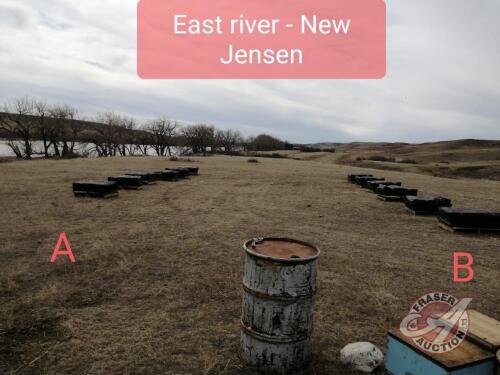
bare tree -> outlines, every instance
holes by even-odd
[[[18,143],[13,139],[8,139],[7,144],[11,149],[13,151],[17,158],[21,159],[25,156],[24,155]]]
[[[239,132],[229,129],[220,131],[211,125],[203,124],[191,125],[181,129],[176,121],[163,117],[147,122],[140,130],[134,118],[112,112],[99,113],[93,122],[83,121],[76,108],[65,105],[49,106],[44,100],[35,100],[25,97],[13,101],[4,106],[5,114],[0,114],[0,133],[8,138],[8,144],[17,157],[30,159],[34,153],[32,141],[40,140],[43,146],[42,154],[46,156],[69,157],[75,154],[75,147],[80,142],[92,143],[93,147],[87,152],[94,152],[101,157],[121,155],[131,155],[138,151],[145,156],[151,148],[160,156],[172,155],[172,147],[177,147],[186,152],[201,153],[216,152],[220,150],[231,152],[242,146],[254,150],[270,150],[282,147],[283,141],[267,135],[261,135],[245,143]]]
[[[120,139],[122,132],[122,128],[120,127],[121,121],[121,117],[113,112],[104,112],[97,115],[96,119],[97,123],[93,127],[92,143],[93,143],[98,156],[103,157],[116,156],[120,143]]]
[[[33,153],[32,146],[32,141],[36,131],[36,123],[33,118],[34,110],[34,100],[28,97],[15,99],[15,100],[4,105],[3,110],[6,113],[0,117],[0,130],[2,130],[8,134],[9,140],[8,144],[16,155],[18,157],[22,157],[26,159],[31,159]],[[21,144],[15,143],[16,139],[20,140]]]
[[[177,135],[177,130],[179,126],[177,122],[163,117],[159,118],[151,121],[146,124],[146,129],[150,134],[152,146],[158,156],[165,156],[168,152],[168,156],[172,154],[171,149],[174,145],[175,136]]]
[[[137,150],[144,156],[148,156],[148,150],[150,149],[153,142],[152,135],[147,129],[148,124],[144,124],[140,129],[138,129],[133,133],[132,138],[132,142]]]
[[[133,117],[125,116],[119,116],[118,123],[119,130],[118,141],[119,139],[118,150],[121,156],[126,156],[127,154],[132,155],[134,152],[135,147],[134,142],[134,138],[133,134],[136,126],[136,121]]]
[[[243,137],[238,131],[234,131],[230,129],[225,130],[217,130],[215,136],[217,144],[224,149],[225,152],[230,152],[234,151],[237,147],[243,143]]]
[[[46,158],[51,157],[49,152],[52,145],[53,136],[54,128],[54,122],[50,120],[50,110],[44,100],[33,100],[33,118],[36,124],[37,136],[41,139],[43,146],[43,153]]]
[[[50,114],[50,119],[52,126],[49,126],[51,143],[54,149],[54,154],[59,157],[67,157],[73,155],[75,152],[75,146],[82,131],[82,125],[76,121],[78,117],[78,111],[77,109],[67,105],[57,105],[50,108],[49,112]]]
[[[207,154],[209,147],[212,152],[216,148],[215,135],[215,127],[203,124],[197,124],[199,125],[194,125],[184,128],[182,133],[184,137],[186,146],[190,147],[194,154],[200,153]]]

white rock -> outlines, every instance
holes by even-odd
[[[346,345],[340,352],[340,358],[342,363],[350,366],[355,370],[368,373],[372,372],[384,362],[384,356],[380,349],[371,343],[367,342],[358,342]]]

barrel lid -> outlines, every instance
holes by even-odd
[[[258,237],[246,241],[243,246],[244,250],[249,254],[256,257],[266,259],[287,263],[302,263],[314,260],[319,256],[320,252],[321,251],[314,246],[302,241],[287,238],[265,237]]]

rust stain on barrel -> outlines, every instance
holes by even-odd
[[[314,247],[307,245],[303,243],[283,241],[284,240],[264,240],[266,241],[252,243],[250,247],[254,252],[272,257],[283,259],[306,258],[311,257],[317,255],[318,251]]]

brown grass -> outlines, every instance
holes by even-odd
[[[0,374],[254,374],[238,360],[241,282],[244,257],[240,246],[245,239],[259,235],[288,236],[312,242],[321,248],[319,286],[316,302],[314,345],[316,374],[351,373],[339,363],[338,352],[345,344],[359,340],[370,340],[384,349],[386,331],[403,317],[410,302],[427,291],[440,290],[474,298],[473,307],[500,319],[500,296],[498,288],[500,237],[451,234],[437,227],[434,219],[409,216],[401,204],[382,203],[371,194],[344,181],[348,172],[363,171],[352,167],[286,159],[261,159],[259,164],[250,165],[244,157],[197,158],[201,176],[178,182],[162,182],[139,191],[121,191],[119,198],[107,200],[73,198],[70,182],[84,178],[101,178],[129,170],[154,170],[176,164],[159,158],[129,158],[19,162],[0,164],[0,239]],[[433,194],[442,194],[453,199],[456,206],[499,209],[500,205],[500,185],[499,181],[447,179],[409,173],[377,171],[373,172]],[[469,250],[475,257],[476,281],[463,285],[452,282],[452,251]],[[75,264],[49,262],[58,233],[65,230],[78,260]]]
[[[466,178],[500,180],[500,141],[474,140],[460,140],[454,141],[415,144],[393,143],[370,143],[324,144],[323,147],[335,146],[337,150],[335,154],[324,152],[311,154],[294,152],[286,152],[290,157],[306,160],[314,160],[323,162],[384,170],[390,170],[425,174],[434,176],[452,178]]]

